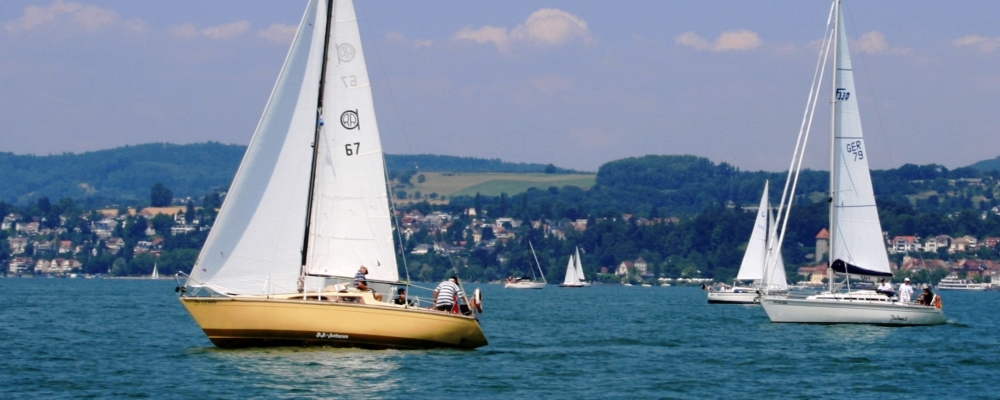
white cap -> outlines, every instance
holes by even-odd
[[[903,280],[907,282],[911,280],[909,278],[905,278],[905,279]]]

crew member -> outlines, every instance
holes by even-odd
[[[453,276],[438,285],[433,292],[432,296],[435,300],[435,309],[441,311],[451,311],[455,306],[458,301],[458,299],[464,297],[464,293],[459,285],[457,276]]]
[[[382,301],[382,295],[376,292],[367,285],[366,275],[369,273],[366,267],[362,265],[359,269],[354,278],[354,282],[355,286],[358,290],[365,291],[372,291],[374,297],[376,301]]]
[[[934,295],[931,291],[929,285],[925,284],[923,287],[923,293],[918,297],[917,302],[922,305],[927,306],[933,306]]]
[[[904,303],[908,303],[911,301],[911,297],[913,293],[913,288],[910,284],[910,279],[905,277],[904,281],[899,288],[899,301]]]

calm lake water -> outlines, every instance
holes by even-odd
[[[693,287],[641,287],[597,286],[583,289],[505,290],[499,285],[482,285],[486,311],[481,320],[491,345],[474,351],[376,351],[318,348],[216,350],[176,300],[173,281],[53,279],[0,279],[0,398],[538,398],[905,398],[998,398],[1000,391],[1000,292],[944,292],[947,326],[902,328],[771,324],[760,306],[707,305],[703,291]]]

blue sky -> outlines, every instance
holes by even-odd
[[[613,159],[650,154],[694,154],[747,169],[785,170],[789,164],[829,7],[828,1],[634,1],[624,2],[544,1],[379,1],[357,2],[384,147],[389,153],[431,153],[545,163],[591,171]],[[6,0],[0,6],[0,149],[26,155],[78,152],[152,142],[192,143],[210,140],[247,144],[276,77],[306,1],[28,1]],[[891,168],[907,163],[938,163],[953,168],[1000,155],[1000,64],[1000,1],[854,1],[844,3],[863,121],[873,168]],[[820,104],[806,166],[823,169],[826,165],[828,121],[824,101]]]

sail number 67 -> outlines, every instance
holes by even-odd
[[[361,143],[357,142],[352,144],[350,143],[345,145],[345,149],[346,153],[347,156],[351,156],[357,154],[359,154],[360,144]]]
[[[847,152],[854,155],[854,161],[861,160],[859,159],[864,159],[864,156],[862,148],[861,141],[851,142],[847,143],[846,148]]]

